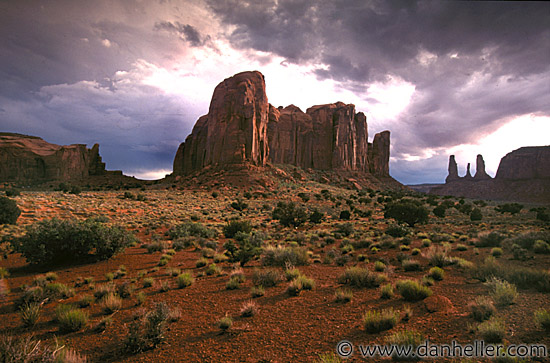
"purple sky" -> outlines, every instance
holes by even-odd
[[[201,0],[177,1],[98,0],[94,1],[56,0],[0,1],[0,130],[40,136],[51,143],[101,143],[100,152],[109,169],[121,169],[128,175],[151,178],[170,173],[177,146],[186,138],[199,116],[206,113],[214,87],[223,79],[243,70],[258,70],[265,74],[269,102],[278,107],[293,103],[304,110],[312,105],[340,101],[353,104],[368,117],[370,137],[386,128],[392,131],[390,174],[403,183],[442,182],[446,175],[448,154],[455,153],[462,173],[478,152],[484,154],[488,172],[494,176],[501,156],[521,146],[550,145],[550,2],[356,1],[352,0],[236,1]]]

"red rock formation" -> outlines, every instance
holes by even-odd
[[[386,131],[376,134],[373,140],[372,146],[371,150],[373,151],[369,153],[370,172],[376,175],[385,176],[389,176],[389,168],[390,146],[390,131]]]
[[[0,181],[9,182],[28,183],[33,184],[55,180],[66,181],[83,179],[91,175],[102,175],[105,171],[105,166],[99,155],[99,145],[94,145],[92,149],[88,149],[82,144],[75,144],[67,146],[62,146],[49,143],[38,137],[7,133],[0,133]]]
[[[389,175],[389,131],[383,132],[375,137],[371,150],[369,150],[366,116],[362,113],[356,113],[354,105],[341,102],[310,107],[305,113],[293,105],[283,108],[276,108],[268,104],[265,89],[264,77],[258,72],[243,72],[225,80],[217,86],[213,96],[208,114],[198,120],[191,133],[179,147],[174,160],[174,175],[184,175],[211,166],[227,167],[233,164],[249,163],[260,166],[269,161],[276,164],[290,164],[306,169],[360,171],[385,176]]]
[[[184,164],[174,165],[176,173],[180,172],[187,173],[195,170],[199,170],[206,166],[239,164],[247,162],[257,165],[264,165],[268,154],[267,135],[267,128],[269,108],[265,91],[265,83],[262,73],[256,72],[243,72],[225,80],[216,87],[210,104],[209,113],[199,119],[192,132],[180,148],[176,160]]]
[[[486,173],[484,160],[482,155],[478,154],[476,160],[476,173],[474,176],[474,180],[478,181],[479,180],[484,180],[491,179],[491,177]]]
[[[523,147],[509,153],[502,158],[495,178],[498,179],[530,179],[539,178],[550,179],[550,146],[542,146],[540,147]]]
[[[450,155],[449,160],[448,171],[448,175],[446,178],[446,183],[448,183],[459,179],[458,172],[458,166],[455,159],[455,155]]]

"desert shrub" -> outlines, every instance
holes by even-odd
[[[80,308],[84,308],[90,306],[93,301],[94,301],[94,297],[92,295],[86,294],[87,295],[84,295],[78,300],[77,304]]]
[[[506,281],[494,277],[485,282],[491,290],[490,294],[494,301],[496,305],[500,307],[504,307],[513,304],[518,295],[516,286]]]
[[[393,237],[404,237],[410,234],[411,232],[410,227],[409,229],[406,225],[398,224],[392,224],[385,229],[385,234],[387,234]]]
[[[475,208],[471,211],[470,216],[470,220],[473,221],[478,221],[482,220],[483,216],[481,211],[479,208]]]
[[[428,219],[428,210],[423,206],[418,204],[411,201],[399,201],[386,204],[384,211],[384,218],[391,218],[395,219],[398,223],[405,223],[412,227],[416,224],[426,223]]]
[[[177,276],[176,281],[178,288],[184,288],[190,286],[194,283],[195,280],[191,273],[187,272],[186,272]]]
[[[353,292],[349,289],[337,289],[335,293],[335,298],[336,302],[346,303],[347,302],[351,301],[353,297]]]
[[[146,250],[147,248],[148,253],[161,252],[165,250],[168,246],[168,243],[165,241],[154,241],[146,245]],[[174,246],[174,248],[180,248],[175,246]]]
[[[535,310],[534,317],[535,323],[541,328],[547,331],[548,332],[550,332],[550,310],[548,309],[540,309],[536,311]]]
[[[415,301],[422,300],[432,295],[432,291],[428,287],[420,285],[417,281],[411,280],[399,280],[396,284],[396,288],[403,298],[408,301]]]
[[[297,278],[301,275],[301,273],[298,269],[294,267],[290,267],[285,269],[284,274],[287,281],[291,281]]]
[[[74,220],[66,220],[62,221],[54,218],[50,220],[44,220],[28,227],[25,235],[12,242],[15,250],[23,254],[29,263],[33,264],[42,265],[82,262],[91,256],[99,260],[105,260],[122,251],[128,246],[135,242],[135,236],[121,227],[109,227],[97,221],[89,220],[83,222]]]
[[[318,224],[322,222],[325,216],[324,213],[323,213],[316,209],[314,209],[312,213],[309,216],[309,222],[314,224]]]
[[[351,217],[351,212],[348,210],[342,210],[340,213],[339,218],[342,220],[349,220]]]
[[[339,283],[361,288],[366,287],[378,287],[382,283],[388,279],[385,275],[374,273],[365,268],[357,267],[350,267],[345,270],[338,278]]]
[[[299,198],[300,197],[301,198],[303,202],[307,203],[310,199],[310,195],[306,193],[302,192],[301,192],[297,194]]]
[[[536,211],[536,219],[541,221],[546,222],[550,221],[550,214],[543,209]]]
[[[236,277],[230,277],[229,281],[227,282],[225,286],[227,290],[234,290],[239,288],[241,284],[241,279],[240,279]]]
[[[442,204],[439,205],[432,210],[434,211],[432,211],[434,215],[440,218],[444,218],[445,216],[446,210],[447,208]]]
[[[105,314],[111,314],[121,309],[122,307],[122,299],[118,296],[112,293],[107,295],[102,299],[101,304],[102,309]]]
[[[393,297],[394,296],[394,292],[393,287],[391,284],[385,284],[387,285],[383,285],[380,289],[380,297],[383,299],[389,299]]]
[[[147,312],[137,319],[133,321],[129,328],[129,330],[124,342],[126,350],[132,353],[136,353],[155,348],[159,344],[163,341],[167,323],[170,321],[171,309],[165,302],[159,302],[161,303],[156,303],[153,309]]]
[[[443,269],[439,267],[433,267],[429,269],[428,276],[438,281],[443,280],[445,273]]]
[[[502,248],[498,247],[495,247],[491,249],[491,255],[497,258],[501,256],[502,256],[503,251]]]
[[[35,325],[38,320],[40,316],[41,310],[42,305],[37,303],[27,303],[20,307],[19,313],[22,322],[25,327],[31,327]]]
[[[66,299],[75,295],[74,289],[64,284],[58,283],[48,283],[44,288],[44,292],[46,296],[56,299]]]
[[[148,277],[143,279],[142,284],[143,288],[147,288],[153,286],[154,282],[154,278],[152,277]]]
[[[393,328],[396,324],[399,316],[398,312],[397,312],[390,308],[379,311],[375,310],[368,311],[363,315],[362,320],[363,325],[368,333],[376,333],[387,330]]]
[[[205,272],[205,274],[209,276],[213,275],[217,275],[221,274],[222,270],[221,268],[214,263],[211,264],[206,267]]]
[[[233,321],[232,317],[228,315],[226,315],[218,321],[218,326],[220,330],[225,331],[232,327]]]
[[[78,331],[82,329],[87,325],[89,317],[87,313],[73,306],[69,305],[59,305],[56,309],[56,319],[62,332],[73,332]]]
[[[250,223],[251,222],[246,221],[236,220],[232,220],[227,223],[223,228],[223,232],[225,237],[228,238],[234,238],[237,233],[241,232],[247,234],[251,232],[252,231],[252,227]]]
[[[206,266],[208,263],[208,259],[202,257],[198,259],[195,264],[196,267],[199,268]]]
[[[251,317],[257,314],[258,310],[257,306],[255,302],[250,300],[251,301],[246,301],[242,306],[240,310],[240,315],[243,317]]]
[[[212,230],[199,223],[187,222],[178,225],[171,228],[168,232],[169,237],[173,240],[179,238],[193,236],[193,237],[210,238],[214,237],[216,233]]]
[[[343,236],[348,237],[354,233],[354,229],[353,224],[348,222],[348,223],[339,224],[335,232],[340,234]]]
[[[283,267],[289,265],[296,266],[300,266],[309,264],[309,257],[306,249],[299,247],[268,247],[264,249],[264,254],[262,260],[263,265],[270,266],[279,266]]]
[[[544,254],[549,254],[550,252],[550,244],[542,240],[539,240],[535,241],[533,246],[533,250],[535,253]]]
[[[16,338],[9,336],[4,336],[0,337],[0,361],[8,363],[22,362],[27,363],[84,363],[87,361],[85,356],[81,356],[73,350],[64,346],[57,345],[54,347],[43,345],[40,340],[35,340],[29,335],[21,338]]]
[[[414,357],[413,353],[415,352],[416,347],[420,345],[424,340],[424,338],[422,334],[414,330],[402,330],[392,334],[386,338],[386,343],[392,345],[398,346],[403,349],[396,349],[394,355],[391,357],[395,360],[408,359]],[[408,346],[411,349],[407,349]]]
[[[517,235],[511,238],[505,239],[505,244],[511,246],[516,245],[522,248],[529,250],[533,248],[536,241],[539,240],[550,242],[550,232],[545,232],[539,231],[541,232],[528,232]]]
[[[250,291],[251,295],[251,297],[255,298],[259,297],[264,296],[265,292],[265,290],[263,286],[253,286]]]
[[[431,246],[423,255],[429,260],[430,265],[440,267],[440,268],[451,263],[451,259],[447,256],[448,252],[448,248],[444,247]]]
[[[476,320],[481,322],[487,320],[495,314],[496,310],[492,300],[488,297],[484,296],[480,296],[475,299],[476,300],[468,305],[470,311],[470,315]]]
[[[506,332],[505,324],[503,319],[493,318],[481,323],[477,328],[478,332],[485,342],[486,343],[493,344],[500,343],[504,337]]]
[[[505,236],[495,231],[493,231],[487,234],[483,234],[479,236],[479,240],[476,244],[477,247],[500,247],[502,241],[504,240]]]
[[[255,286],[269,287],[276,286],[281,280],[281,275],[278,270],[274,269],[262,269],[260,270],[254,270],[252,277],[252,280]]]
[[[21,194],[21,193],[20,189],[16,188],[9,188],[5,190],[5,193],[7,197],[11,197],[20,196]]]
[[[316,285],[314,280],[304,275],[300,275],[294,280],[292,281],[297,281],[301,283],[303,291],[304,290],[312,290],[314,289]]]
[[[294,205],[294,202],[289,202],[287,203],[280,201],[274,209],[272,213],[272,219],[279,220],[280,224],[287,227],[291,226],[293,227],[297,227],[306,222],[308,218],[306,211],[302,207]]]
[[[374,264],[374,270],[378,272],[382,272],[386,269],[386,265],[381,261],[376,261]]]
[[[6,197],[0,196],[0,224],[16,224],[17,220],[21,213],[21,211],[14,200]]]
[[[231,203],[230,206],[234,209],[238,211],[242,211],[248,208],[248,204],[240,199],[237,199],[237,200]]]
[[[233,241],[228,241],[223,245],[226,250],[226,254],[231,262],[239,262],[241,266],[245,266],[246,263],[253,259],[261,254],[262,250],[261,246],[262,240],[258,239],[250,238],[253,236],[246,235],[239,243],[238,247]]]
[[[416,260],[410,259],[406,259],[402,261],[402,264],[404,271],[420,271],[422,268],[420,262]]]
[[[518,213],[523,209],[523,205],[516,203],[505,203],[507,204],[503,204],[496,207],[495,208],[496,211],[502,213],[500,214],[509,213],[513,215]]]

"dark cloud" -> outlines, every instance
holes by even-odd
[[[378,127],[391,129],[396,160],[407,155],[421,155],[425,148],[447,148],[464,143],[471,143],[500,127],[504,119],[529,113],[550,115],[550,8],[547,2],[412,1],[314,0],[244,1],[238,0],[218,1],[212,0],[208,4],[221,20],[236,28],[228,35],[234,46],[271,52],[286,58],[288,62],[322,64],[314,73],[321,79],[331,79],[340,82],[341,86],[362,95],[372,82],[387,82],[389,74],[415,86],[415,92],[409,107],[388,125]]]
[[[155,23],[155,30],[165,30],[174,33],[178,34],[182,39],[188,42],[193,46],[196,47],[204,45],[205,41],[210,40],[207,36],[203,41],[203,38],[197,29],[191,25],[187,24],[182,24],[179,22],[174,22],[164,21]]]

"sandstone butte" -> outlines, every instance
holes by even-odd
[[[472,177],[468,173],[463,177],[458,176],[458,167],[454,155],[449,158],[448,174],[445,184],[431,189],[430,193],[442,195],[451,195],[482,199],[505,200],[538,203],[550,203],[550,146],[539,146],[535,147],[522,147],[507,154],[501,160],[495,178],[491,178],[485,171],[485,165],[482,155],[478,155],[476,161],[476,174]]]
[[[176,154],[173,167],[174,175],[184,176],[208,168],[230,169],[246,163],[258,166],[264,166],[268,164],[289,164],[303,169],[363,172],[382,177],[389,177],[390,131],[385,131],[375,135],[372,143],[368,143],[368,136],[366,116],[361,112],[356,113],[354,105],[340,102],[310,107],[305,112],[293,105],[277,108],[268,103],[264,77],[259,71],[251,71],[237,74],[223,81],[215,88],[208,113],[198,119],[191,133],[179,147]]]
[[[106,171],[105,166],[99,153],[99,145],[95,144],[90,150],[83,144],[76,144],[64,146],[49,143],[39,137],[23,135],[14,133],[0,133],[0,182],[11,182],[21,184],[38,184],[51,181],[81,181],[93,176],[122,175],[121,171]]]

